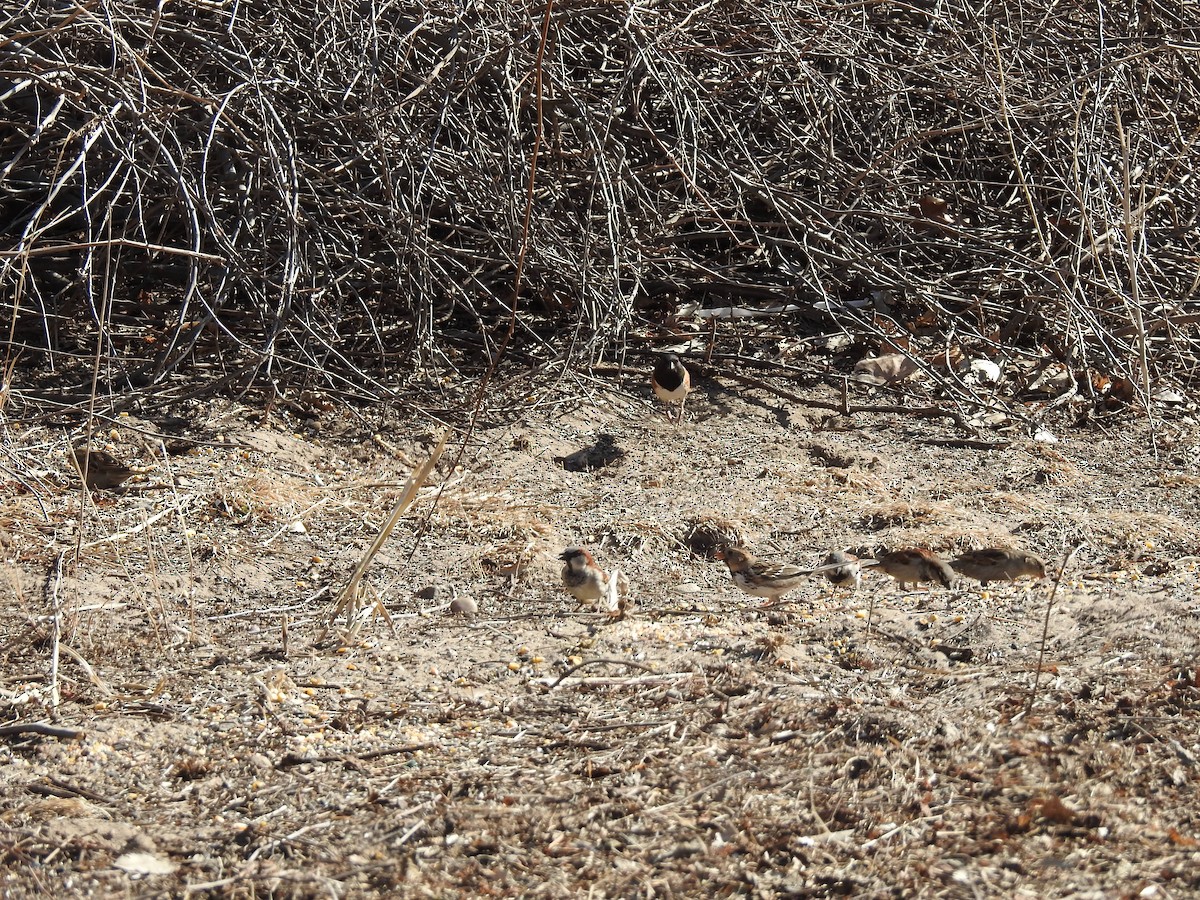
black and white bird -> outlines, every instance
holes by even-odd
[[[840,587],[848,587],[857,592],[861,584],[861,566],[857,557],[847,551],[834,550],[826,556],[821,566],[824,576],[834,585]]]
[[[652,385],[655,395],[667,404],[679,403],[677,422],[682,422],[684,406],[688,394],[691,388],[691,380],[689,372],[676,353],[667,352],[660,354],[652,374]]]

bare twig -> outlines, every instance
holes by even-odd
[[[25,734],[32,734],[73,740],[81,738],[85,734],[81,730],[49,725],[44,723],[31,723],[27,722],[0,726],[0,737],[10,737]]]
[[[1035,669],[1034,679],[1029,692],[1024,712],[1025,717],[1031,713],[1040,682],[1047,646],[1051,614],[1058,591],[1062,581],[1063,575],[1067,567],[1085,543],[1081,542],[1075,545],[1062,561],[1054,578],[1053,587],[1047,601],[1044,615],[1037,663]]]

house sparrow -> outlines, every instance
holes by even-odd
[[[785,594],[799,586],[812,573],[793,565],[770,565],[759,560],[751,553],[742,547],[724,547],[716,557],[725,561],[729,569],[732,582],[745,593],[775,602]]]
[[[618,570],[608,573],[598,566],[592,554],[585,549],[573,547],[565,550],[559,557],[565,564],[561,571],[563,587],[582,606],[601,602],[611,614],[625,611],[625,598],[629,591],[629,582],[625,575]]]
[[[937,581],[947,588],[951,587],[955,573],[944,560],[926,550],[911,548],[892,551],[881,554],[875,560],[863,564],[877,566],[894,579],[904,591],[910,583]]]
[[[986,586],[989,581],[1004,580],[1015,580],[1023,576],[1034,578],[1045,578],[1045,564],[1038,556],[1022,551],[997,548],[989,548],[962,553],[950,562],[950,566],[960,574],[979,581]]]
[[[675,353],[668,352],[660,354],[651,377],[653,391],[658,398],[668,404],[679,403],[678,422],[682,421],[684,405],[691,386],[690,373]]]
[[[125,465],[104,450],[94,449],[90,450],[82,443],[72,448],[72,457],[82,479],[90,490],[114,489],[138,471]]]
[[[857,556],[844,551],[835,550],[829,553],[822,562],[821,568],[824,572],[825,577],[834,585],[843,587],[848,586],[857,591],[861,583],[861,567]]]

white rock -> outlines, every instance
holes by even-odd
[[[178,869],[178,864],[151,853],[141,852],[131,852],[120,855],[114,862],[114,866],[132,875],[170,875]]]

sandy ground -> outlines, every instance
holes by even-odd
[[[80,491],[59,429],[9,432],[2,541],[3,724],[54,723],[64,734],[8,733],[0,744],[3,896],[432,897],[1183,897],[1200,895],[1200,681],[1197,674],[1200,441],[1188,420],[1057,429],[1058,444],[1035,443],[1018,430],[966,436],[946,421],[888,413],[827,416],[720,378],[702,378],[679,428],[658,410],[641,380],[566,379],[507,427],[481,426],[456,464],[452,445],[365,575],[362,617],[329,623],[337,596],[438,435],[428,420],[322,408],[257,410],[218,402],[192,410],[165,457],[153,421],[125,418],[109,447],[142,469],[125,493]],[[770,609],[733,588],[724,565],[689,550],[690,529],[716,525],[735,530],[768,560],[813,565],[830,549],[1022,547],[1042,555],[1054,570],[1079,543],[1051,603],[1052,580],[905,592],[875,574],[853,595],[815,577]],[[619,621],[577,605],[559,589],[557,554],[579,544],[631,578],[633,611]],[[578,452],[601,442],[605,465],[580,469]],[[480,610],[473,620],[449,613],[450,601],[470,597]],[[836,403],[824,386],[788,387]]]

